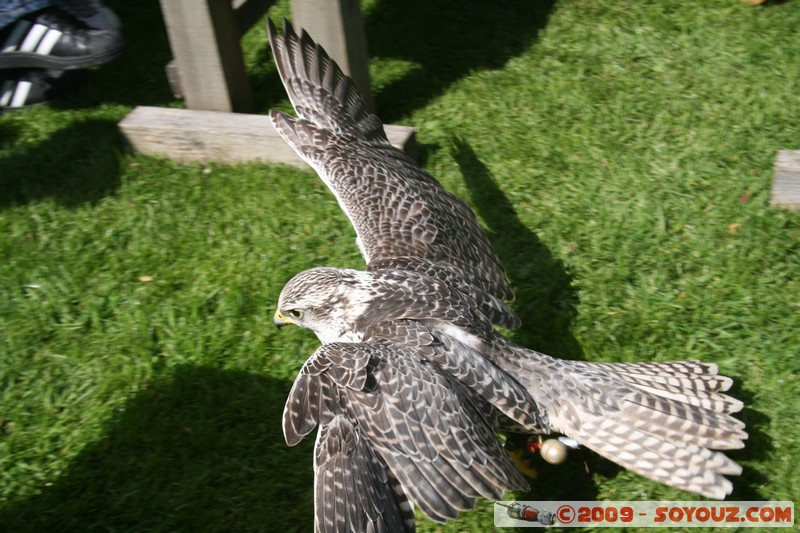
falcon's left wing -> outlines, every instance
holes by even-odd
[[[287,444],[296,444],[319,423],[322,432],[330,436],[332,424],[341,424],[340,416],[359,430],[357,434],[399,482],[404,492],[432,519],[441,521],[456,517],[459,511],[474,507],[476,497],[500,498],[505,490],[524,488],[528,485],[498,442],[489,418],[492,409],[469,389],[434,365],[421,360],[414,351],[386,342],[376,341],[367,343],[332,343],[321,346],[304,365],[293,386],[286,404],[283,425]],[[317,475],[344,479],[340,469],[352,466],[352,462],[328,462],[331,472],[318,471]],[[327,456],[342,457],[338,453]]]
[[[391,476],[384,462],[378,457],[353,424],[344,416],[339,415],[318,430],[314,456],[315,531],[338,531],[413,532],[415,528],[415,520],[412,505],[406,499],[401,487]]]

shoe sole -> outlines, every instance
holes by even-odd
[[[50,56],[28,52],[6,52],[0,53],[0,68],[35,68],[57,70],[69,70],[86,68],[106,63],[117,57],[122,51],[123,47],[121,46],[103,53],[91,56],[79,57],[68,57]]]

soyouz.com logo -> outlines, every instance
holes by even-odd
[[[794,527],[794,504],[790,501],[742,501],[736,502],[682,501],[531,501],[494,503],[495,527],[546,527],[552,525],[564,527],[678,527]]]

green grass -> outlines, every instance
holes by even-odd
[[[800,214],[768,207],[775,151],[800,148],[800,11],[796,0],[753,9],[734,0],[623,2],[609,0],[479,3],[375,0],[364,7],[375,95],[383,119],[416,127],[424,167],[473,206],[490,234],[518,296],[514,306],[525,323],[515,340],[554,355],[600,361],[640,361],[697,358],[715,362],[736,381],[735,394],[748,405],[741,415],[752,435],[745,450],[730,454],[746,467],[731,500],[800,500],[800,380]],[[109,2],[123,18],[130,45],[126,56],[90,73],[90,85],[69,101],[0,116],[0,531],[307,531],[311,523],[311,441],[289,450],[283,442],[279,419],[292,378],[318,343],[310,332],[272,328],[271,315],[282,284],[300,270],[320,264],[361,267],[352,229],[318,179],[310,173],[269,165],[182,165],[129,152],[115,126],[135,105],[176,106],[161,72],[170,56],[155,2]],[[586,453],[562,467],[544,467],[525,499],[698,499],[690,494],[658,485]],[[285,104],[260,24],[243,41],[261,111]],[[491,506],[484,501],[458,523],[442,526],[421,520],[421,531],[487,530],[492,524]],[[273,16],[289,12],[282,3]]]

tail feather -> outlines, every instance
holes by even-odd
[[[654,387],[640,381],[624,376],[620,376],[621,380],[645,392],[667,399],[713,411],[724,413],[735,413],[740,411],[744,407],[742,402],[729,396],[723,394],[705,391],[701,391],[693,390],[691,395],[687,395],[684,388],[676,387]]]
[[[515,346],[512,355],[504,351],[505,356],[497,359],[499,365],[518,377],[538,403],[552,431],[563,433],[607,458],[650,479],[712,498],[722,499],[732,491],[732,483],[723,476],[741,474],[741,467],[718,450],[742,449],[747,436],[744,423],[729,414],[742,408],[740,402],[721,393],[731,386],[731,379],[718,375],[716,365],[687,361],[665,363],[617,364],[564,361]]]
[[[723,454],[697,445],[672,442],[635,429],[631,426],[614,420],[606,419],[584,425],[576,439],[582,444],[626,468],[659,482],[716,499],[723,499],[732,492],[733,485],[724,475],[740,475],[741,467]]]
[[[690,443],[714,449],[741,449],[748,434],[744,430],[744,424],[728,414],[671,401],[644,393],[636,393],[626,400],[622,411],[632,427],[672,441]]]
[[[618,364],[596,363],[584,363],[614,374],[626,383],[642,390],[661,397],[720,412],[733,413],[740,411],[743,407],[743,402],[722,393],[731,387],[732,379],[718,375],[718,366],[697,361],[675,361],[660,363],[624,363]]]

